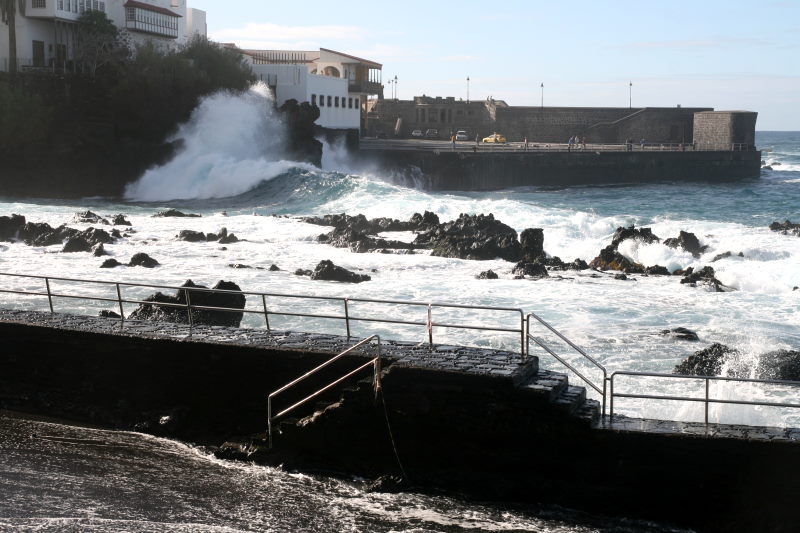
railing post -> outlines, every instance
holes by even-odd
[[[264,311],[265,320],[266,326],[268,333],[271,333],[268,315],[268,311],[266,303],[266,295],[262,293],[261,295],[262,299],[262,304]]]
[[[345,318],[347,337],[349,339],[351,335],[350,328],[349,315],[348,302],[348,298],[344,298],[344,304]]]
[[[614,405],[614,375],[612,372],[612,376],[609,378],[610,382],[610,397],[609,404],[610,402],[609,411],[609,417],[610,421],[613,421]]]
[[[707,376],[705,379],[705,403],[704,401],[705,409],[705,424],[708,425],[709,421],[709,397],[710,381]]]
[[[520,310],[520,349],[521,361],[524,362],[526,361],[525,340],[526,339],[525,330],[525,321],[524,314],[522,310]]]
[[[117,296],[118,300],[118,305],[120,313],[121,320],[124,321],[124,313],[121,293],[120,286],[119,282],[115,283]]]
[[[190,330],[190,332],[193,327],[193,321],[191,301],[190,290],[189,291],[187,287],[186,292],[186,298],[187,302],[186,303],[188,320],[189,322]]]
[[[52,296],[50,287],[49,278],[46,277],[45,280],[47,293],[48,297],[49,307],[51,314],[54,312],[53,307]]]
[[[429,340],[429,345],[431,348],[433,344],[432,335],[432,308],[431,304],[428,304],[427,309],[427,329]]]

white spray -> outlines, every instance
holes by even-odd
[[[189,121],[181,126],[172,139],[182,139],[183,146],[173,160],[162,166],[148,170],[139,180],[126,188],[125,197],[132,200],[153,201],[176,199],[199,199],[235,196],[256,187],[261,182],[275,178],[292,168],[314,168],[308,164],[279,160],[277,154],[285,136],[285,125],[274,115],[272,101],[266,85],[256,83],[244,96],[221,92],[205,98],[194,111]]]

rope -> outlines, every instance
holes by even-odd
[[[385,400],[385,396],[381,387],[379,391],[381,396],[381,403],[382,403],[388,432],[393,449],[400,471],[405,482],[410,484],[409,480],[407,476],[404,468],[400,459],[395,441],[389,420],[388,411]]]

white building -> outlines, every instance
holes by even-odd
[[[24,0],[24,9],[17,8],[16,23],[17,64],[20,69],[32,67],[62,69],[68,68],[75,47],[74,24],[84,11],[93,10],[102,11],[132,43],[139,44],[149,41],[161,46],[172,47],[184,44],[195,34],[206,35],[206,15],[204,11],[188,8],[185,0]],[[7,71],[9,62],[9,28],[7,24],[0,23],[0,71]]]
[[[308,102],[320,108],[320,118],[315,123],[329,129],[363,129],[362,119],[366,114],[366,104],[370,96],[383,97],[383,87],[381,83],[382,64],[327,49],[322,48],[317,51],[247,50],[239,50],[248,61],[255,75],[270,87],[279,106],[291,98],[301,103]]]

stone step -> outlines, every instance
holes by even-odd
[[[586,390],[584,387],[572,386],[567,386],[562,392],[560,396],[554,400],[554,403],[568,414],[573,415],[583,406],[586,401]]]
[[[568,387],[568,376],[565,374],[547,371],[539,371],[531,377],[529,381],[520,387],[520,390],[525,393],[544,396],[547,401],[554,401],[561,396],[562,392]]]

